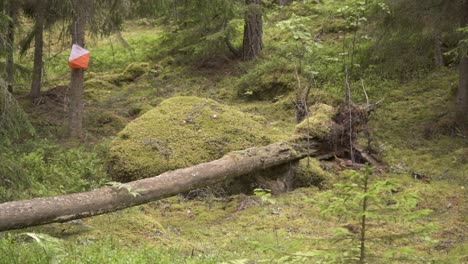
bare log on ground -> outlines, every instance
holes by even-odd
[[[264,147],[252,148],[241,151],[229,153],[220,159],[190,167],[167,172],[154,177],[126,183],[125,188],[105,187],[88,192],[78,193],[61,196],[28,200],[8,202],[0,204],[0,231],[16,229],[57,222],[63,222],[107,213],[165,198],[179,194],[202,186],[206,186],[232,178],[284,164],[307,156],[307,149],[303,148],[304,143],[278,143]],[[310,150],[312,154],[317,153],[318,143],[311,142]]]

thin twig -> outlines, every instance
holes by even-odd
[[[300,96],[301,85],[301,81],[298,73],[297,67],[298,66],[294,65],[295,72],[295,76],[298,84],[298,87],[296,91],[296,102]]]
[[[346,64],[345,66],[345,74],[346,96],[349,114],[349,142],[350,154],[351,160],[354,165],[355,161],[353,150],[352,137],[353,132],[352,127],[352,115],[351,98],[351,94],[349,80],[348,69]]]
[[[310,148],[310,112],[308,106],[308,96],[313,85],[315,88],[315,79],[313,74],[310,80],[310,83],[307,88],[306,91],[304,102],[305,107],[306,111],[308,137],[307,135],[307,168],[311,167],[310,166],[310,155],[311,157]]]
[[[364,81],[361,77],[361,82],[362,88],[366,98],[366,108],[370,105],[369,98],[364,85]]]

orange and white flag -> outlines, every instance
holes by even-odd
[[[76,44],[73,44],[69,59],[69,67],[73,69],[87,69],[89,61],[90,53],[89,51]]]

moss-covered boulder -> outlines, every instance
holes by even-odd
[[[277,140],[275,132],[267,128],[265,118],[245,113],[219,103],[213,100],[195,97],[175,97],[164,101],[160,105],[144,114],[130,123],[113,141],[110,151],[110,167],[114,179],[120,181],[128,181],[157,175],[166,171],[186,167],[220,158],[226,153],[251,147],[265,145]]]
[[[337,110],[333,107],[328,105],[319,103],[314,105],[309,108],[310,116],[296,126],[296,133],[308,135],[312,137],[317,139],[324,140],[328,138],[330,134],[335,123],[332,118],[337,114]]]

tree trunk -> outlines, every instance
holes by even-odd
[[[118,188],[118,186],[101,188],[92,191],[48,198],[38,198],[30,200],[9,202],[0,204],[0,231],[22,228],[56,222],[63,222],[107,213],[171,196],[222,181],[279,166],[306,157],[308,150],[299,143],[277,143],[265,147],[253,148],[228,154],[220,159],[190,167],[167,172],[157,176],[127,183]],[[310,153],[317,153],[317,143],[312,140]]]
[[[468,54],[461,54],[459,69],[459,85],[457,95],[457,107],[456,120],[457,124],[464,135],[468,135]],[[464,27],[468,26],[468,0],[465,0],[463,4],[463,9],[464,11],[462,17],[461,26]]]
[[[440,32],[435,32],[434,35],[434,54],[435,66],[438,68],[440,68],[444,66],[444,60],[442,48],[442,44]]]
[[[468,57],[466,56],[461,59],[459,67],[459,86],[457,96],[457,123],[461,131],[466,135],[468,135]]]
[[[243,42],[242,59],[243,61],[254,60],[258,56],[261,51],[263,47],[262,38],[263,34],[262,15],[262,10],[261,12],[262,4],[262,0],[246,0],[246,4],[248,8],[245,19],[244,34]]]
[[[68,94],[69,100],[69,105],[68,109],[69,115],[68,136],[72,138],[79,138],[83,137],[82,124],[84,108],[82,101],[84,86],[84,69],[71,69],[71,81]],[[81,1],[79,0],[73,0],[74,12],[71,29],[73,42],[83,47],[85,46],[85,29],[88,18],[89,9],[91,11],[90,5],[92,4],[90,0]]]
[[[8,15],[11,19],[8,24],[7,37],[10,44],[6,60],[7,83],[7,88],[10,93],[13,93],[14,79],[15,70],[14,66],[15,36],[15,23],[17,23],[17,5],[16,0],[9,0],[8,3]]]
[[[33,72],[31,88],[30,95],[34,102],[36,98],[40,96],[41,87],[42,83],[43,63],[43,35],[45,20],[45,14],[46,8],[45,1],[38,1],[35,7],[34,22],[35,22],[34,27],[35,40],[34,59]]]

